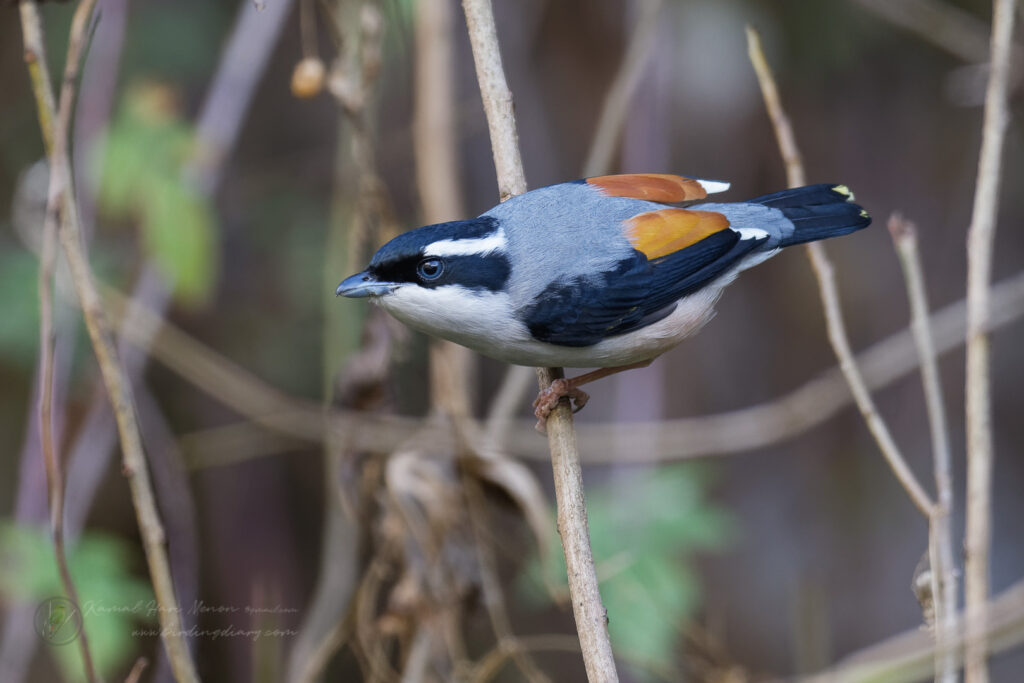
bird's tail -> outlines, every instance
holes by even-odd
[[[846,185],[818,184],[785,190],[753,199],[748,202],[759,204],[777,209],[794,224],[794,229],[791,235],[784,237],[779,246],[788,246],[847,234],[867,227],[872,220],[863,208],[853,202],[854,195]]]

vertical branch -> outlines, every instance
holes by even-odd
[[[462,0],[464,8],[477,76],[488,126],[496,172],[500,202],[527,191],[527,185],[519,148],[518,137],[513,106],[513,98],[505,78],[491,0]]]
[[[160,608],[161,632],[178,681],[198,681],[184,638],[164,547],[164,535],[157,511],[147,469],[130,388],[123,375],[83,246],[80,222],[74,196],[67,138],[79,62],[84,46],[85,30],[96,0],[83,0],[76,11],[72,29],[58,119],[54,127],[53,97],[38,96],[42,88],[49,88],[50,79],[44,61],[28,58],[29,70],[36,82],[37,103],[44,140],[52,140],[50,163],[51,179],[49,205],[63,208],[58,234],[67,258],[87,328],[117,420],[124,454],[124,470],[130,486],[156,597]],[[41,40],[42,32],[34,3],[21,2],[24,40]],[[26,48],[26,57],[42,55],[42,42]],[[51,133],[45,131],[49,124]]]
[[[61,182],[61,174],[54,171],[54,161],[68,156],[68,137],[74,100],[74,91],[84,49],[85,31],[95,3],[87,0],[77,6],[71,25],[63,83],[55,122],[50,111],[41,117],[41,125],[47,125],[46,119],[50,119],[51,131],[43,137],[51,162],[51,166],[39,269],[40,325],[40,365],[39,416],[41,449],[44,461],[49,495],[51,533],[59,575],[64,592],[77,605],[81,603],[68,566],[64,536],[64,483],[60,460],[54,442],[53,415],[53,388],[55,337],[53,327],[52,285],[56,260],[56,243],[58,215],[67,216],[67,207],[61,204],[67,197]],[[41,112],[52,106],[53,98],[46,64],[30,57],[43,54],[42,31],[38,15],[23,2],[22,17],[31,28],[25,31],[25,53]],[[83,628],[78,643],[87,680],[91,683],[97,680],[88,639],[88,629]],[[29,40],[40,40],[40,45],[30,45]]]
[[[449,0],[418,0],[415,9],[415,39],[416,45],[414,119],[413,125],[416,177],[425,223],[436,223],[457,218],[462,212],[463,199],[460,189],[455,135],[454,48],[452,39],[455,11]],[[450,416],[461,419],[470,415],[470,393],[474,356],[469,349],[444,340],[430,342],[431,405]]]
[[[590,545],[580,462],[570,406],[562,400],[548,419],[547,428],[555,482],[559,532],[562,539],[575,618],[588,677],[591,681],[618,681],[607,626],[607,614],[602,604]],[[504,76],[491,0],[462,0],[482,98],[488,123],[501,201],[525,191],[527,187],[520,154],[511,93]],[[538,380],[542,387],[548,387],[552,380],[563,376],[562,368],[537,368]]]
[[[1003,141],[1008,120],[1007,86],[1016,0],[995,0],[992,29],[990,70],[986,93],[981,147],[971,223],[968,233],[966,405],[967,442],[967,488],[965,550],[965,609],[968,622],[981,633],[984,629],[989,588],[989,560],[991,537],[991,492],[993,445],[991,421],[988,325],[991,307],[990,288],[992,258],[1001,171]],[[986,683],[988,679],[985,637],[968,637],[964,666],[966,683]]]
[[[828,335],[842,370],[859,409],[890,467],[914,504],[928,518],[934,505],[906,462],[876,408],[852,353],[842,316],[833,267],[821,243],[813,242],[806,246],[818,282],[826,319]],[[786,168],[789,187],[795,187],[806,184],[803,164],[790,123],[783,108],[773,76],[765,58],[757,32],[748,25],[747,34],[749,57],[755,69],[769,115],[773,124]]]
[[[918,247],[916,226],[898,215],[892,215],[888,226],[898,253],[906,282],[911,314],[911,328],[921,366],[922,381],[931,434],[937,501],[930,520],[929,559],[936,634],[936,682],[955,683],[957,675],[956,656],[950,645],[956,639],[958,594],[951,524],[953,499],[950,442],[935,348]]]

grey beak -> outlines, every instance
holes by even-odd
[[[348,278],[339,284],[336,290],[336,295],[352,298],[359,298],[371,296],[379,296],[391,293],[396,287],[395,283],[379,282],[368,272],[364,271]]]

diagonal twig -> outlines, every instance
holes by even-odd
[[[39,412],[40,440],[49,492],[50,524],[59,576],[65,593],[77,605],[81,603],[68,565],[64,537],[64,481],[59,455],[54,443],[53,412],[53,397],[55,336],[53,328],[53,293],[52,288],[56,258],[57,225],[60,218],[67,220],[67,197],[61,175],[53,171],[54,160],[68,157],[68,138],[75,96],[75,89],[84,51],[86,30],[95,3],[86,1],[79,4],[72,19],[62,88],[55,121],[51,119],[52,127],[49,135],[44,135],[44,145],[51,161],[51,166],[39,269],[40,323],[40,367]],[[50,88],[46,63],[30,58],[42,54],[42,46],[31,43],[42,38],[42,30],[38,15],[23,2],[22,17],[25,24],[25,53],[34,82],[34,89],[42,111],[52,104],[53,97]],[[88,637],[88,630],[84,628],[77,640],[86,677],[91,683],[97,680]]]
[[[813,241],[806,246],[818,281],[826,318],[828,335],[859,409],[888,463],[916,507],[927,517],[931,515],[934,504],[907,464],[875,406],[853,355],[843,321],[833,267],[822,245]],[[773,124],[787,172],[787,178],[790,188],[806,184],[802,161],[791,126],[783,108],[774,79],[763,53],[758,33],[748,25],[747,34],[749,55],[756,72],[768,112]]]
[[[163,528],[160,522],[147,469],[130,387],[124,377],[83,246],[81,227],[75,202],[66,140],[60,140],[62,132],[59,126],[52,129],[53,151],[49,168],[59,191],[62,214],[58,235],[66,255],[87,328],[117,420],[124,454],[124,470],[130,486],[156,597],[160,608],[161,634],[178,681],[198,681],[183,634],[165,549]],[[41,128],[56,118],[45,97],[37,99]],[[95,0],[83,0],[76,15],[85,24],[91,15]],[[22,18],[31,17],[38,26],[38,16],[34,3],[22,2]],[[45,72],[45,62],[34,62],[40,66],[42,83],[49,84],[49,74]],[[41,30],[25,30],[25,38],[42,37]],[[62,94],[62,110],[65,91],[74,86],[74,79],[66,80]],[[70,43],[69,62],[72,53],[83,46]],[[42,44],[32,46],[36,55],[42,52]],[[73,90],[67,94],[69,110],[73,99]],[[84,37],[84,25],[79,34]]]
[[[798,679],[800,683],[913,683],[927,678],[934,661],[937,647],[927,632],[919,627],[915,627],[853,653],[825,671]],[[959,616],[959,622],[967,625],[958,629],[949,645],[957,663],[962,660],[964,646],[974,631],[981,630],[985,635],[986,652],[995,654],[1024,644],[1024,580],[1019,580],[987,603],[988,618],[983,627]]]
[[[931,596],[934,609],[936,644],[936,683],[955,683],[957,671],[954,655],[948,645],[955,636],[957,625],[958,589],[955,568],[951,522],[953,500],[950,443],[933,335],[931,330],[915,225],[894,213],[888,224],[904,274],[911,313],[911,327],[920,363],[923,387],[931,434],[937,499],[929,524],[929,553]]]

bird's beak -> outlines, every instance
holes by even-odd
[[[386,295],[394,291],[397,285],[393,283],[380,282],[367,272],[365,271],[347,278],[336,288],[336,295],[352,298],[357,298]]]

